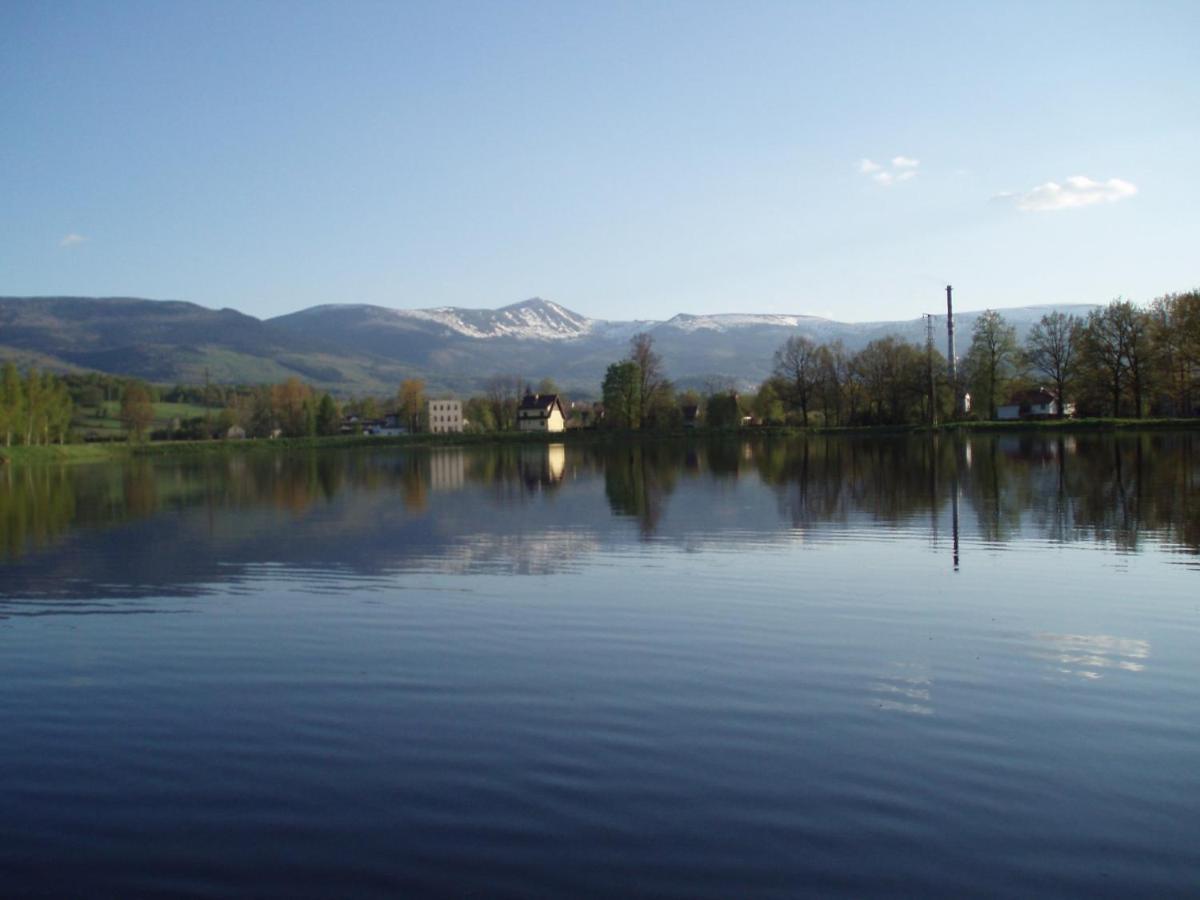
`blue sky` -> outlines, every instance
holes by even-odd
[[[538,294],[596,318],[665,318],[678,312],[795,312],[853,320],[904,318],[940,308],[943,284],[952,282],[961,308],[1151,297],[1200,285],[1200,79],[1194,70],[1200,3],[378,3],[0,2],[0,294],[118,295],[183,299],[267,317],[327,302],[495,307]]]

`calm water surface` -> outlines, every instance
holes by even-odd
[[[5,896],[651,896],[655,897],[953,895],[1195,896],[1200,884],[1200,440],[1195,434],[810,441],[368,451],[0,469],[0,876]]]

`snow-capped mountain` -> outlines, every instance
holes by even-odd
[[[548,376],[567,387],[595,391],[607,365],[625,355],[630,337],[639,332],[650,333],[671,377],[689,384],[718,379],[749,385],[768,375],[775,350],[790,336],[800,334],[819,342],[841,341],[850,352],[888,334],[923,344],[925,333],[923,320],[865,323],[844,323],[809,315],[731,313],[710,315],[679,314],[665,321],[613,321],[589,318],[546,299],[535,298],[493,310],[448,307],[404,310],[362,305],[325,305],[269,320],[268,324],[303,338],[333,342],[345,352],[359,351],[404,364],[460,390],[471,389],[492,374],[509,373],[535,380]],[[1037,306],[1002,311],[1021,336],[1052,306]],[[964,348],[978,313],[963,312],[956,319]],[[937,325],[939,347],[944,340],[944,317]]]
[[[294,376],[340,393],[391,393],[403,377],[423,377],[432,389],[466,393],[479,390],[491,375],[517,376],[534,383],[547,376],[577,396],[598,393],[607,365],[626,357],[633,334],[649,332],[671,378],[685,387],[731,382],[748,387],[769,374],[775,351],[792,335],[804,335],[818,342],[839,341],[851,352],[886,334],[919,344],[925,340],[923,320],[848,324],[808,315],[757,314],[677,315],[665,321],[615,321],[592,319],[550,301],[536,298],[495,310],[442,307],[404,310],[358,304],[324,305],[264,321],[229,310],[214,310],[183,302],[120,298],[30,297],[0,299],[0,357],[60,370],[92,369],[141,377],[160,383],[196,382],[205,378],[234,383],[271,382]],[[1052,306],[1001,310],[1021,337]],[[960,352],[965,352],[977,313],[962,312],[957,319]],[[936,324],[939,347],[944,345],[944,318]],[[1092,307],[1060,307],[1083,315]]]

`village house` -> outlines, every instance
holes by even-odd
[[[558,394],[535,394],[527,391],[517,410],[517,427],[520,432],[561,432],[565,430],[565,414]]]
[[[1059,416],[1059,400],[1055,393],[1043,387],[1033,389],[1020,391],[1010,396],[1008,403],[997,408],[997,419],[1002,420],[1033,419]],[[1074,404],[1067,403],[1064,412],[1068,416],[1074,414]]]
[[[456,400],[441,399],[428,401],[428,411],[429,429],[431,433],[439,434],[444,433],[462,433],[464,424],[461,400]]]

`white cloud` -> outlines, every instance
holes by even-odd
[[[76,233],[69,233],[60,240],[59,245],[60,247],[69,248],[87,241],[87,237]]]
[[[1062,184],[1052,181],[1040,185],[1025,193],[1019,194],[1006,193],[998,196],[1002,199],[1015,197],[1017,207],[1023,211],[1052,211],[1115,202],[1133,197],[1138,191],[1136,185],[1115,177],[1102,182],[1080,175],[1067,178]]]
[[[916,176],[919,160],[901,155],[892,157],[889,164],[879,164],[868,158],[861,159],[858,168],[860,173],[869,177],[877,183],[883,186],[890,186],[899,182],[910,180]]]

